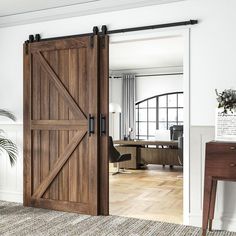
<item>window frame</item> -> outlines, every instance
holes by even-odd
[[[179,105],[179,94],[185,94],[182,92],[173,92],[169,93],[166,93],[158,95],[153,96],[137,102],[135,104],[135,114],[137,114],[136,121],[136,135],[136,139],[145,138],[148,140],[152,137],[156,137],[152,135],[149,135],[149,123],[153,123],[156,122],[156,129],[159,129],[159,123],[162,122],[166,122],[166,128],[168,131],[169,126],[169,123],[174,123],[180,124],[178,123],[183,124],[183,120],[179,121],[179,110],[183,110],[185,108],[180,106]],[[145,121],[141,121],[139,120],[140,116],[139,114],[140,110],[141,109],[146,109],[147,111],[147,120]],[[170,109],[175,109],[176,111],[176,120],[171,122],[168,118],[169,114],[168,114]],[[169,106],[168,103],[168,96],[170,96],[171,95],[176,95],[176,106]],[[149,109],[156,109],[156,121],[149,121]],[[160,108],[162,109],[166,109],[166,120],[164,121],[160,121],[159,118],[159,110]],[[139,134],[140,129],[140,123],[147,123],[147,130],[146,135],[142,134]],[[166,96],[166,106],[164,107],[160,107],[159,103],[160,97],[164,97],[162,96]],[[152,99],[156,99],[156,107],[151,106],[150,108],[149,106],[149,100],[151,100]],[[140,109],[140,104],[144,102],[148,102],[146,107],[141,107]]]

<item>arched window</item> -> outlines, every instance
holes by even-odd
[[[175,92],[173,93],[168,93],[159,95],[140,101],[135,104],[136,112],[136,139],[146,139],[150,140],[155,138],[155,134],[157,129],[162,130],[167,130],[173,125],[183,125],[183,92]]]

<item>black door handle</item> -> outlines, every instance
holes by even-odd
[[[95,125],[94,124],[94,117],[90,115],[92,114],[89,114],[88,123],[88,132],[90,137],[92,133],[93,135],[94,133],[95,126],[94,128]]]
[[[106,117],[104,115],[100,114],[100,136],[107,134],[106,133]]]

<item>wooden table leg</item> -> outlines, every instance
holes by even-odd
[[[215,206],[216,199],[217,185],[217,180],[213,180],[212,183],[212,190],[211,195],[210,206],[209,221],[209,231],[212,231],[212,222],[214,218]]]
[[[202,231],[202,236],[206,236],[207,229],[208,225],[209,216],[211,195],[212,189],[212,177],[210,176],[205,176],[204,191],[203,211]]]

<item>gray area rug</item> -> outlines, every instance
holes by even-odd
[[[18,203],[4,202],[0,201],[0,235],[9,235],[26,236],[30,235],[43,236],[50,236],[54,235],[58,236],[63,235],[98,236],[178,236],[190,236],[201,235],[201,230],[198,228],[180,225],[164,223],[160,222],[130,218],[115,216],[99,216],[95,217],[84,215],[75,214],[35,208],[24,207]],[[236,236],[236,233],[221,231],[216,231],[208,234],[210,236]]]

